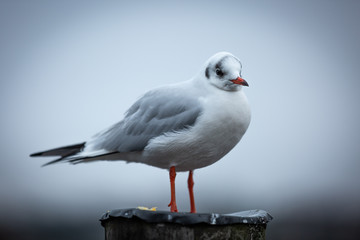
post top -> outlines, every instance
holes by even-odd
[[[270,214],[263,210],[252,210],[237,212],[229,214],[205,213],[197,213],[179,212],[177,213],[165,211],[155,211],[143,210],[136,208],[129,208],[127,209],[117,209],[108,211],[102,216],[100,220],[103,226],[105,221],[116,218],[125,218],[130,219],[135,217],[143,220],[147,222],[156,223],[176,223],[184,225],[190,225],[195,224],[204,223],[212,225],[222,225],[243,223],[244,224],[266,224],[274,218]]]

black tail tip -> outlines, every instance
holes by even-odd
[[[33,153],[28,156],[32,157],[37,157],[42,155],[42,153]]]

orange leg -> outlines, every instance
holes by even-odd
[[[193,177],[193,172],[191,169],[189,172],[188,181],[188,185],[190,200],[190,205],[191,209],[190,212],[192,213],[196,213],[195,203],[194,198],[193,188],[194,184]]]
[[[176,173],[175,168],[174,166],[170,168],[169,176],[170,176],[171,194],[171,200],[168,206],[170,207],[170,211],[173,212],[178,212],[176,203],[175,188],[175,181]]]

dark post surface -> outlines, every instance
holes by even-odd
[[[241,212],[230,214],[202,214],[180,213],[173,213],[162,211],[151,211],[136,209],[123,209],[110,211],[104,214],[101,219],[102,226],[105,228],[105,240],[133,239],[156,239],[160,240],[165,239],[169,240],[176,239],[226,239],[257,240],[265,240],[265,235],[266,225],[272,218],[269,214],[261,210],[254,210]]]

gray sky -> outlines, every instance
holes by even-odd
[[[0,209],[17,213],[50,207],[88,211],[95,206],[103,210],[143,205],[165,209],[170,199],[168,172],[144,165],[106,162],[76,165],[60,164],[43,168],[39,167],[49,159],[31,159],[27,156],[33,152],[83,141],[122,118],[124,112],[144,92],[159,85],[186,80],[196,73],[208,57],[219,51],[229,51],[241,59],[243,66],[243,76],[251,87],[244,89],[251,104],[253,115],[250,127],[240,144],[224,158],[213,165],[195,172],[195,195],[198,211],[228,211],[236,211],[258,208],[276,213],[285,204],[290,207],[301,201],[320,201],[330,198],[329,204],[344,204],[351,209],[360,198],[359,151],[359,92],[360,39],[359,16],[360,4],[356,1],[211,1],[179,4],[148,1],[127,3],[118,1],[75,3],[71,1],[1,1],[0,6],[0,104],[1,114]],[[177,174],[177,193],[179,209],[188,212],[189,206],[186,184],[187,174]]]

